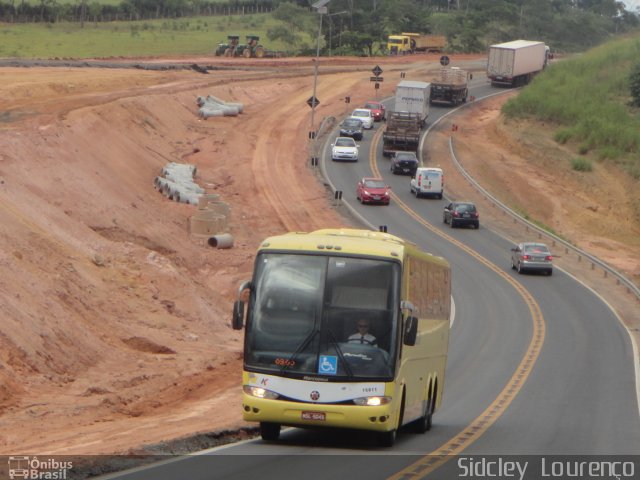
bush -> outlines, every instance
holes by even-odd
[[[586,158],[578,157],[574,157],[571,161],[571,165],[573,170],[584,172],[588,172],[592,171],[592,164],[590,160]]]
[[[629,79],[630,87],[630,91],[632,99],[630,103],[631,106],[640,107],[640,64],[637,64],[633,69]]]
[[[563,145],[567,143],[570,139],[572,136],[572,132],[568,129],[562,129],[555,132],[554,137],[555,141]]]

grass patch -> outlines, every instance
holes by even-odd
[[[629,105],[630,87],[630,75],[640,53],[640,35],[636,34],[603,44],[577,57],[553,63],[516,97],[509,100],[503,107],[503,113],[508,118],[532,119],[556,126],[554,138],[558,143],[575,148],[577,153],[591,153],[603,161],[612,160],[624,165],[629,172],[640,170],[640,115]],[[580,168],[586,167],[580,163]]]
[[[580,157],[575,157],[571,159],[571,166],[573,170],[584,172],[591,172],[593,168],[592,163],[588,158]]]
[[[187,17],[174,20],[160,19],[156,20],[85,23],[84,28],[78,23],[63,22],[51,24],[0,24],[0,57],[19,58],[99,58],[139,56],[194,55],[213,55],[218,43],[225,41],[228,34],[239,34],[242,40],[249,34],[259,35],[261,43],[269,50],[291,52],[312,43],[313,39],[301,32],[301,45],[290,45],[280,41],[269,41],[266,30],[282,23],[269,14],[254,14],[222,17]]]

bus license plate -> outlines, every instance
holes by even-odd
[[[323,412],[303,411],[300,417],[304,420],[321,421],[325,421],[326,419],[326,414]]]

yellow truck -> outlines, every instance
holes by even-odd
[[[438,35],[425,35],[417,33],[406,33],[404,32],[398,35],[392,35],[388,36],[387,49],[390,55],[400,55],[418,53],[438,53],[444,51],[446,44],[446,37]]]

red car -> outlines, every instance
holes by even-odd
[[[377,203],[387,205],[390,203],[390,187],[385,183],[383,178],[365,177],[360,180],[357,185],[357,199],[362,203]]]
[[[376,101],[367,101],[363,108],[370,109],[374,118],[374,121],[382,121],[386,119],[386,112],[384,104],[380,102]]]

